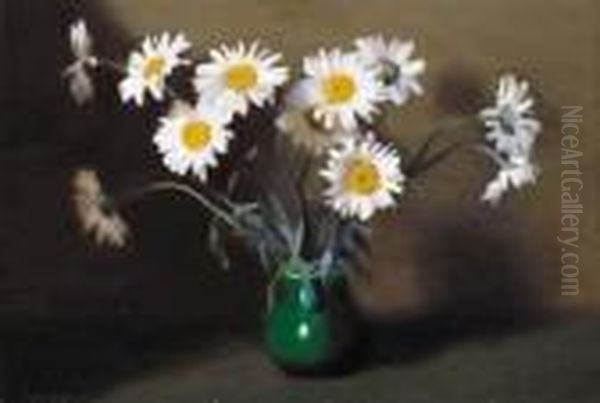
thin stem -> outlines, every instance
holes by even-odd
[[[242,226],[238,223],[234,217],[222,208],[218,206],[207,197],[190,186],[172,181],[161,181],[159,182],[154,182],[147,186],[127,194],[120,198],[118,202],[125,204],[139,199],[147,195],[158,192],[167,191],[175,191],[187,195],[207,209],[217,217],[236,230],[242,230]]]
[[[425,160],[416,166],[411,166],[410,171],[407,171],[407,175],[414,179],[435,166],[447,159],[462,148],[473,143],[467,140],[462,141],[457,141],[443,148],[439,151],[431,156],[430,158]]]
[[[452,121],[435,129],[429,134],[408,165],[406,169],[407,175],[414,178],[441,162],[465,145],[475,142],[469,135],[466,139],[460,139],[444,147],[439,151],[434,153],[429,157],[434,144],[437,140],[447,135],[456,132],[459,128],[461,133],[470,132],[477,120],[469,117]]]
[[[177,100],[180,99],[176,91],[165,83],[164,89],[166,94],[172,98],[173,100]]]
[[[274,303],[276,288],[278,280],[282,277],[285,271],[285,266],[282,265],[278,268],[273,276],[269,282],[267,286],[267,309],[270,311]]]
[[[298,177],[295,182],[294,191],[296,192],[298,199],[300,212],[299,217],[299,225],[295,241],[293,253],[294,257],[299,257],[301,253],[304,243],[304,239],[306,235],[308,219],[307,217],[309,213],[305,192],[306,181],[312,162],[311,156],[309,154],[301,163],[300,175]]]
[[[503,158],[503,156],[496,151],[490,147],[486,145],[476,145],[473,150],[484,154],[491,158],[496,164],[502,168],[505,168],[511,164],[507,158]]]
[[[103,66],[108,68],[121,74],[125,74],[125,67],[120,64],[111,60],[105,59],[99,59],[97,60],[98,66]]]
[[[322,254],[318,264],[326,277],[333,262],[333,251],[336,246],[339,240],[339,233],[342,227],[342,222],[341,218],[336,214],[338,213],[334,213],[330,216],[332,221],[330,228],[328,240],[325,249]]]

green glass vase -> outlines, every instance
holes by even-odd
[[[356,311],[349,294],[346,278],[340,275],[324,280],[320,277],[298,274],[311,272],[311,266],[301,261],[289,261],[282,268],[282,275],[275,285],[265,321],[265,335],[267,351],[274,362],[281,368],[290,373],[309,374],[329,373],[347,370],[350,366],[358,338],[358,323]]]

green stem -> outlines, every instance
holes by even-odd
[[[211,200],[200,192],[188,185],[170,181],[162,181],[158,182],[154,182],[147,186],[124,195],[123,197],[119,198],[117,202],[125,204],[143,197],[150,194],[165,191],[175,191],[187,195],[207,209],[217,217],[234,229],[242,231],[242,227],[231,214],[211,201]]]
[[[267,309],[270,311],[274,304],[276,288],[278,280],[281,278],[285,271],[285,266],[281,265],[277,270],[269,282],[267,286]]]
[[[103,66],[108,68],[116,72],[121,74],[125,74],[127,72],[126,71],[125,67],[118,63],[111,60],[105,59],[97,59],[98,66]]]
[[[421,175],[435,166],[447,159],[453,154],[466,146],[473,144],[469,141],[466,140],[462,141],[457,141],[446,146],[421,163],[415,167],[411,167],[411,170],[407,174],[413,179]]]
[[[479,123],[477,119],[471,117],[452,120],[442,125],[431,131],[406,168],[407,175],[414,178],[441,162],[458,150],[464,146],[475,142],[474,138],[470,135],[474,126]],[[436,152],[432,152],[433,143],[449,134],[455,133],[460,130],[462,137]]]

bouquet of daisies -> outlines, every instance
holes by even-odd
[[[542,126],[532,113],[534,102],[527,83],[508,73],[500,78],[494,103],[467,121],[470,128],[475,128],[475,137],[436,148],[437,133],[428,137],[417,151],[400,153],[395,145],[383,139],[378,123],[382,110],[392,112],[425,93],[419,80],[425,70],[425,60],[414,57],[415,42],[374,36],[357,39],[352,50],[321,49],[314,55],[306,56],[295,71],[282,64],[282,55],[266,49],[257,42],[218,47],[193,60],[190,43],[183,34],[149,36],[121,63],[101,57],[93,53],[93,43],[83,20],[71,25],[70,40],[75,61],[64,72],[75,101],[81,105],[94,99],[93,70],[112,69],[117,77],[115,87],[125,107],[141,108],[160,103],[168,113],[157,118],[152,141],[167,170],[179,179],[155,182],[126,193],[123,200],[105,193],[96,171],[83,168],[74,175],[74,200],[83,228],[100,242],[120,246],[126,244],[131,231],[116,207],[126,201],[162,190],[186,194],[212,213],[207,243],[226,265],[225,237],[233,235],[246,239],[268,271],[274,275],[281,263],[293,259],[307,262],[311,277],[326,279],[358,264],[368,247],[369,222],[378,211],[395,208],[412,179],[463,145],[489,156],[498,169],[481,194],[481,200],[496,205],[508,190],[534,183],[540,171],[533,159],[533,146]],[[236,142],[242,142],[257,115],[266,122],[252,144],[241,151],[224,185],[212,183],[211,177]]]

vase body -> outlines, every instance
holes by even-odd
[[[288,372],[306,374],[334,373],[347,370],[352,362],[358,339],[358,317],[350,296],[346,279],[343,275],[325,280],[316,277],[292,275],[284,268],[282,277],[276,283],[265,321],[265,335],[267,351],[274,362],[281,368]],[[303,264],[296,262],[288,262],[287,265]]]

